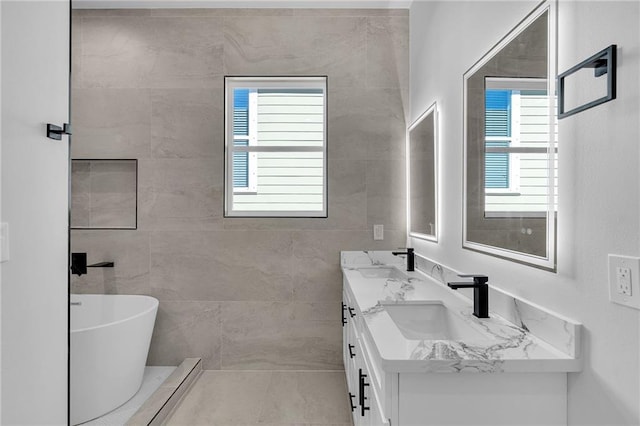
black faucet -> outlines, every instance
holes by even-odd
[[[80,276],[87,273],[87,253],[72,253],[71,258],[71,273]]]
[[[395,251],[391,253],[395,256],[400,255],[406,255],[407,257],[406,266],[406,270],[409,271],[414,271],[415,257],[413,248],[406,248],[406,252],[399,252]]]
[[[102,267],[100,268],[109,267],[114,267],[114,262],[102,262],[90,265],[87,265],[87,253],[71,253],[71,273],[80,276],[87,273],[87,268],[91,268]]]
[[[461,288],[474,288],[474,310],[473,315],[479,318],[489,318],[488,311],[489,313],[488,302],[488,276],[477,274],[460,274],[457,276],[464,278],[473,277],[473,283],[466,282],[454,283],[447,283],[448,286],[454,290]]]

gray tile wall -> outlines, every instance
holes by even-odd
[[[115,261],[115,269],[95,269],[72,282],[74,292],[143,293],[160,298],[160,307],[148,362],[152,365],[176,365],[186,357],[203,357],[204,369],[274,369],[341,370],[341,297],[340,250],[395,248],[405,243],[405,201],[404,154],[405,114],[408,97],[408,12],[404,10],[191,9],[187,10],[76,10],[73,17],[72,158],[137,158],[139,162],[138,231],[72,231],[72,250],[88,252],[88,262]],[[329,75],[329,219],[223,219],[223,76],[236,75]],[[372,241],[372,224],[385,224],[385,241]]]
[[[75,228],[136,228],[136,207],[137,165],[135,160],[118,161],[114,160],[74,160],[71,165],[71,226]]]

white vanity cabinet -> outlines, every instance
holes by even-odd
[[[394,259],[385,252],[343,252],[343,355],[354,426],[470,426],[562,426],[567,424],[567,373],[580,371],[580,324],[521,300],[513,301],[511,305],[519,314],[515,321],[509,321],[494,311],[489,318],[478,319],[472,315],[473,309],[469,301],[444,285],[417,272],[406,273],[379,260]],[[447,337],[417,338],[415,333],[433,329],[448,332]],[[446,314],[446,329],[441,317],[421,316],[425,312]],[[540,332],[544,340],[531,333],[532,328]],[[433,321],[425,328],[423,321]],[[494,292],[493,297],[506,297]]]
[[[363,317],[346,286],[343,295],[343,355],[354,426],[381,426],[478,425],[507,426],[526,424],[550,426],[566,425],[566,373],[445,373],[397,372],[384,372],[372,340],[366,331]],[[532,419],[536,419],[535,423],[527,423]]]
[[[385,395],[390,394],[381,384],[380,375],[381,371],[371,364],[373,360],[362,332],[363,325],[360,313],[346,291],[343,294],[343,357],[353,420],[355,426],[370,426],[391,425],[390,417],[384,407]],[[392,374],[388,376],[398,376]]]

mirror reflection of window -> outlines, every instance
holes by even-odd
[[[556,270],[555,256],[557,172],[556,152],[557,140],[555,85],[555,15],[555,2],[546,2],[541,4],[469,69],[464,75],[464,169],[463,247],[550,270]]]
[[[556,96],[552,99],[548,96],[546,79],[528,78],[503,78],[486,77],[485,85],[485,217],[545,217],[549,207],[549,178],[556,175],[556,163],[553,168],[549,169],[549,119],[554,120],[554,129],[556,129],[557,116],[555,110],[550,114],[550,105],[556,106]]]

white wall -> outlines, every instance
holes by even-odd
[[[462,85],[464,72],[530,11],[538,1],[484,2],[414,1],[411,8],[411,123],[435,100],[440,112],[440,159],[441,163],[440,244],[435,244],[413,239],[412,243],[420,253],[458,270],[487,273],[493,285],[563,314],[584,324],[584,371],[568,376],[569,425],[640,425],[640,312],[608,301],[607,253],[640,256],[640,62],[640,2],[574,2],[560,0],[558,7],[558,40],[559,72],[564,70],[613,43],[618,44],[618,99],[560,121],[559,128],[559,174],[558,273],[551,273],[462,249]]]
[[[0,383],[2,383],[2,344],[1,325],[0,328]],[[2,77],[2,36],[0,30],[0,81],[1,83]],[[0,263],[0,319],[1,317],[1,306],[2,272],[2,263]],[[1,179],[0,182],[0,224],[2,221],[2,216],[1,211],[2,204]],[[2,157],[2,143],[0,138],[0,178],[1,177],[2,167],[1,169]],[[2,386],[0,386],[0,420],[2,417],[2,394],[1,390]],[[0,83],[0,111],[2,111],[2,86]],[[0,137],[1,139],[2,131],[2,114],[0,113]],[[0,3],[0,22],[2,22],[2,8]],[[2,0],[0,0],[1,4]]]
[[[66,137],[61,141],[54,141],[45,137],[46,123],[68,123],[69,41],[69,0],[39,1],[5,1],[1,3],[2,15],[2,99],[1,218],[10,225],[10,260],[2,265],[1,275],[2,283],[1,313],[2,353],[2,413],[1,424],[6,425],[62,425],[67,423],[68,250],[68,142]]]

